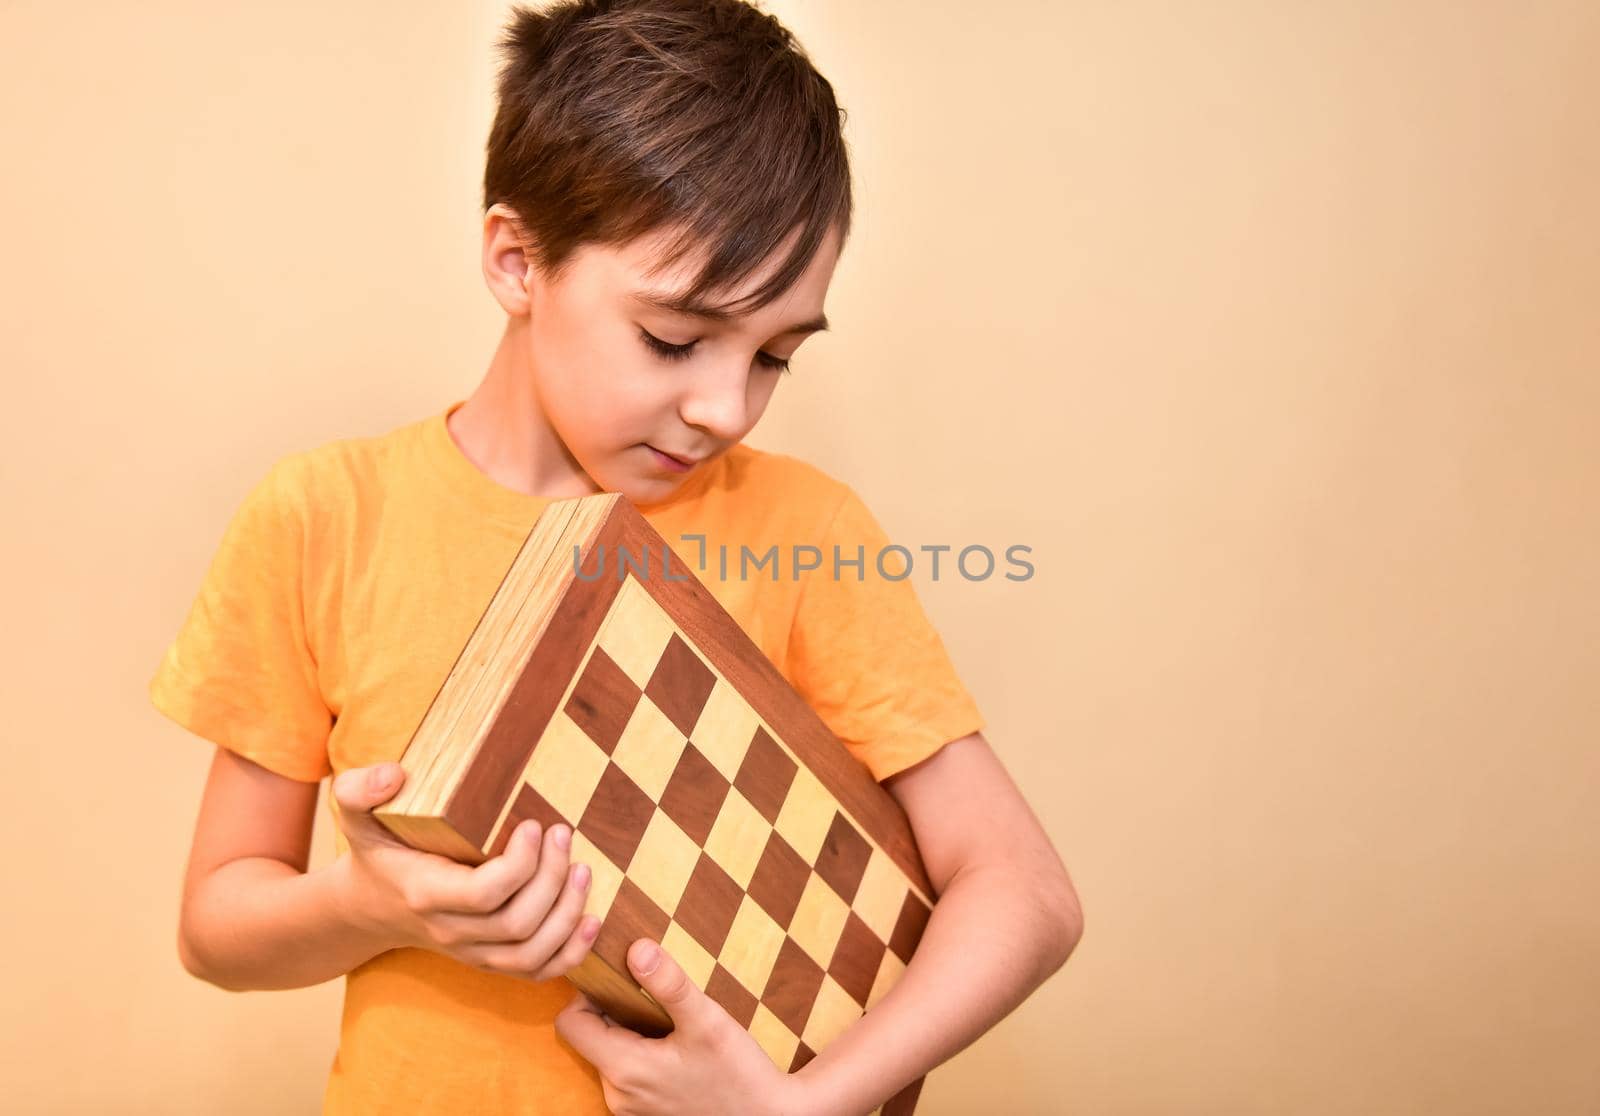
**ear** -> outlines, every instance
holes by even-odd
[[[483,254],[482,265],[487,286],[509,316],[526,316],[531,312],[533,268],[531,246],[517,219],[516,212],[504,203],[494,203],[485,214],[483,230]]]

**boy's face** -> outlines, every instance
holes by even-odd
[[[841,246],[834,228],[791,290],[760,309],[723,322],[649,304],[648,295],[673,295],[689,284],[699,260],[682,261],[675,270],[652,276],[645,274],[665,234],[652,234],[620,248],[587,245],[578,250],[562,277],[551,283],[525,262],[506,221],[486,224],[486,260],[491,288],[509,315],[505,357],[527,380],[540,427],[548,429],[550,446],[539,449],[537,467],[547,478],[569,470],[574,484],[583,485],[582,473],[601,491],[617,491],[639,502],[658,502],[747,435],[765,411],[786,362],[810,333],[825,327],[824,301]],[[753,290],[782,260],[797,230],[734,295]]]

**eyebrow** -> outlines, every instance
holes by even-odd
[[[635,303],[654,310],[694,317],[717,322],[728,322],[737,316],[731,311],[690,298],[680,292],[663,292],[646,290],[633,292],[630,297]],[[825,313],[816,317],[790,326],[778,332],[779,336],[798,333],[807,334],[830,330],[830,324]]]

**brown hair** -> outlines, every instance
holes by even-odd
[[[799,226],[800,234],[783,265],[735,309],[731,302],[718,308],[738,313],[763,306],[788,290],[810,263],[831,225],[847,238],[853,204],[842,107],[790,32],[775,17],[742,0],[566,0],[538,11],[515,5],[497,47],[504,61],[498,78],[498,104],[487,147],[482,209],[502,202],[517,214],[512,224],[540,272],[555,278],[584,243],[616,246],[657,229],[675,229],[654,266],[667,267],[699,248],[708,255],[687,295],[698,303],[746,278]]]

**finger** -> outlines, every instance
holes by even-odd
[[[532,979],[542,980],[564,975],[577,968],[589,954],[597,937],[600,924],[598,916],[591,915],[581,918],[558,952],[545,967],[533,974]],[[610,1019],[602,1013],[602,1018],[609,1023]]]
[[[568,868],[560,891],[549,908],[541,913],[531,892],[524,909],[521,895],[507,905],[506,910],[491,917],[486,935],[492,940],[511,942],[529,942],[541,937],[553,947],[566,939],[577,929],[583,916],[592,881],[590,868],[587,864],[575,863]]]
[[[572,1011],[586,1011],[598,1015],[608,1026],[617,1027],[623,1026],[614,1019],[601,1008],[599,1004],[580,990],[574,998],[563,1010]]]
[[[709,1020],[707,1005],[714,1003],[690,978],[670,954],[656,942],[648,938],[639,938],[628,949],[627,959],[629,967],[641,985],[670,1016],[676,1028],[707,1024]]]
[[[567,886],[550,917],[540,929],[539,935],[549,934],[559,943],[548,962],[532,973],[532,979],[541,980],[564,974],[581,963],[588,954],[598,934],[601,920],[598,915],[583,913],[588,894],[587,865],[575,865]]]
[[[528,820],[518,826],[502,852],[472,869],[472,880],[466,886],[459,909],[485,915],[497,911],[533,877],[542,859],[543,841],[553,836],[543,832],[537,820]]]
[[[485,933],[497,935],[503,931],[509,931],[509,940],[522,940],[532,935],[546,919],[571,876],[570,851],[570,827],[557,825],[546,832],[539,856],[537,869],[493,915],[493,921],[485,925]]]
[[[341,811],[351,814],[367,813],[376,806],[388,801],[404,782],[405,772],[399,764],[391,762],[367,767],[347,769],[335,777],[331,786],[332,791]]]
[[[610,1022],[591,999],[580,993],[555,1016],[554,1025],[558,1035],[596,1068],[604,1078],[616,1079],[626,1068],[633,1067],[637,1071],[643,1059],[653,1056],[652,1041],[626,1027]]]
[[[544,907],[537,912],[540,918],[560,890],[561,875],[566,869],[565,850],[559,848],[559,825],[546,831],[541,842],[537,831],[523,835],[519,829],[501,855],[475,867],[461,866],[459,872],[440,873],[419,885],[426,911],[434,913],[479,916],[490,914],[518,898],[533,882],[544,881],[538,891],[545,896]],[[494,866],[501,859],[508,862]]]
[[[581,990],[575,989],[572,999],[564,1006],[563,1011],[582,1011],[604,1017],[604,1013],[597,1003]]]
[[[588,866],[580,864],[572,866],[564,886],[554,905],[544,915],[516,913],[504,924],[510,928],[493,932],[511,935],[501,942],[493,942],[477,947],[474,952],[486,964],[498,970],[520,974],[536,980],[562,975],[570,965],[561,964],[571,955],[573,964],[580,961],[591,945],[599,924],[597,915],[585,920],[584,911],[588,885]]]
[[[399,764],[391,762],[368,767],[346,769],[334,778],[330,789],[336,803],[340,824],[348,835],[352,830],[373,836],[380,836],[393,843],[400,843],[382,823],[371,817],[372,809],[390,800],[405,782],[405,772]]]
[[[500,920],[491,913],[507,908],[507,896],[513,896],[533,875],[539,861],[539,823],[528,820],[517,827],[502,853],[477,866],[467,866],[441,856],[440,863],[407,870],[412,882],[410,890],[414,910],[428,917],[436,943],[447,946],[499,939]],[[459,910],[453,904],[465,905],[469,910]]]
[[[620,1023],[608,1014],[602,1009],[600,1009],[598,1004],[595,1004],[595,1009],[599,1011],[600,1017],[609,1027],[623,1027],[624,1025]],[[591,1005],[595,1002],[590,1001]]]

